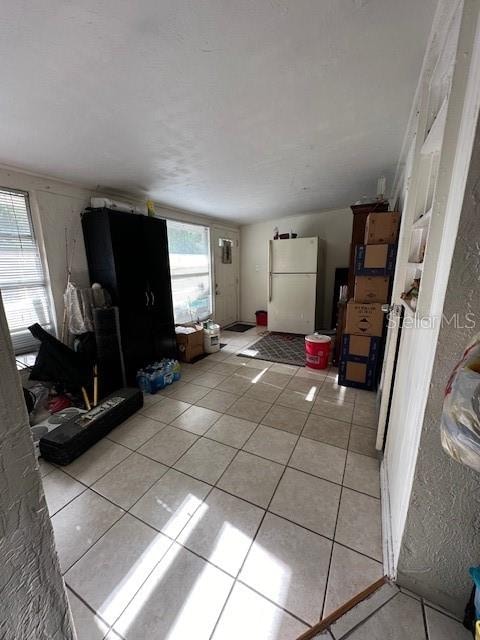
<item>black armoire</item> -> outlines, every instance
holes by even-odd
[[[91,283],[98,282],[110,293],[113,305],[118,306],[122,348],[126,374],[128,384],[134,384],[136,371],[147,364],[165,357],[176,358],[176,347],[166,221],[156,218],[104,209],[86,210],[81,217]]]

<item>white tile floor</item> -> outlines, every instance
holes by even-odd
[[[381,640],[468,640],[473,637],[460,623],[449,614],[429,604],[413,594],[405,592],[394,585],[385,584],[371,596],[360,603],[334,623],[329,629],[316,636],[314,640]]]
[[[238,357],[234,354],[257,338],[256,328],[242,334],[223,332],[225,348],[195,364],[182,366],[183,379],[154,396],[146,396],[144,408],[69,466],[59,469],[42,463],[47,501],[52,517],[61,564],[71,595],[79,639],[208,639],[291,640],[383,575],[379,491],[379,467],[374,448],[374,395],[337,386],[335,370],[320,372]]]

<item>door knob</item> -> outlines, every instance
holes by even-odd
[[[381,309],[383,313],[387,313],[394,312],[399,313],[401,309],[400,305],[394,304],[382,304]]]

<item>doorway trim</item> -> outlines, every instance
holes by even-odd
[[[240,229],[235,227],[230,227],[225,225],[213,224],[210,228],[211,273],[212,300],[212,314],[215,319],[216,307],[215,282],[216,276],[215,271],[216,267],[215,248],[216,250],[215,234],[223,235],[222,232],[226,232],[225,235],[231,234],[235,234],[235,239],[237,255],[237,258],[235,266],[235,288],[236,310],[236,318],[234,322],[239,322],[240,304],[240,284],[239,280],[240,276],[240,261],[241,257],[240,246]]]
[[[438,254],[444,258],[435,265],[433,294],[430,301],[429,316],[441,316],[457,232],[459,219],[463,204],[466,184],[480,107],[480,15],[477,2],[473,0],[466,0],[455,8],[463,13],[458,44],[454,53],[457,87],[453,86],[449,103],[445,131],[445,152],[450,155],[451,163],[450,179],[445,175],[441,188],[444,203],[444,222],[436,239],[438,246]],[[414,431],[407,450],[402,452],[402,481],[406,488],[399,508],[395,514],[392,510],[391,491],[392,480],[388,463],[389,455],[385,456],[382,466],[382,513],[384,534],[388,539],[384,547],[385,569],[394,580],[401,547],[401,542],[408,512],[423,421],[423,414],[428,396],[430,376],[420,393],[417,424],[413,425]],[[429,335],[427,372],[431,375],[439,327]],[[400,180],[409,179],[408,173],[397,181],[397,192],[401,191]],[[385,449],[388,453],[389,439],[393,435],[387,433]],[[410,130],[408,135],[411,144],[413,138]],[[401,226],[409,222],[404,219]],[[425,83],[425,76],[419,82]]]

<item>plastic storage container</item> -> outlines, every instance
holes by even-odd
[[[326,369],[328,366],[331,344],[331,337],[324,335],[315,333],[305,337],[306,366],[313,369]]]

